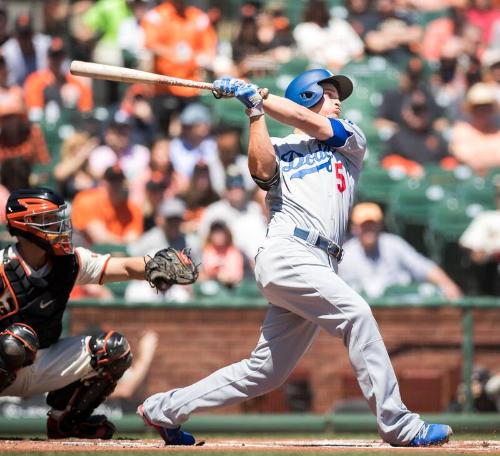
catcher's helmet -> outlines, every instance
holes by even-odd
[[[341,75],[335,75],[327,69],[313,69],[305,71],[293,79],[288,86],[285,92],[285,97],[307,108],[312,107],[320,101],[323,95],[323,88],[319,83],[326,82],[330,82],[334,84],[338,91],[340,101],[342,101],[351,95],[353,88],[352,82],[347,76]]]
[[[64,255],[73,253],[72,236],[72,228],[66,204],[60,196],[48,188],[33,188],[31,189],[21,189],[13,191],[8,198],[6,206],[6,216],[8,229],[10,234],[23,237],[55,255]]]

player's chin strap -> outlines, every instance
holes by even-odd
[[[88,344],[88,352],[90,356],[90,364],[98,374],[75,382],[74,382],[58,390],[50,392],[47,397],[47,404],[53,408],[49,412],[49,420],[48,433],[51,438],[61,438],[69,436],[92,437],[92,435],[81,435],[83,431],[79,428],[83,424],[86,428],[86,432],[92,433],[89,420],[94,409],[103,402],[114,390],[118,381],[126,370],[131,366],[132,356],[127,340],[118,332],[111,331],[90,338]],[[96,435],[97,438],[110,438],[109,435]]]

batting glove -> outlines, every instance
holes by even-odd
[[[264,113],[263,99],[261,95],[258,90],[258,87],[254,84],[246,84],[238,88],[235,94],[238,100],[242,102],[247,108],[245,113],[250,117],[258,117],[263,115]]]
[[[238,88],[247,84],[243,80],[235,78],[229,77],[224,77],[213,81],[214,95],[219,97],[223,96],[225,97],[234,96]]]

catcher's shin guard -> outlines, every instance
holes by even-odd
[[[90,416],[94,409],[103,402],[114,390],[119,379],[131,364],[132,357],[128,343],[121,334],[111,331],[90,338],[88,348],[91,355],[91,364],[98,374],[92,377],[77,381],[58,390],[49,393],[47,397],[47,404],[53,408],[48,412],[47,433],[49,438],[64,438],[69,437],[110,439],[115,431],[115,426],[102,415]]]

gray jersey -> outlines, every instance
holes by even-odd
[[[294,225],[308,229],[315,228],[322,235],[342,245],[349,217],[349,213],[354,200],[355,188],[361,169],[366,146],[366,140],[361,130],[349,120],[340,120],[347,131],[351,133],[342,147],[329,146],[323,142],[304,134],[292,134],[284,138],[271,138],[277,157],[281,181],[267,193],[267,202],[270,212],[270,230],[279,225]]]

